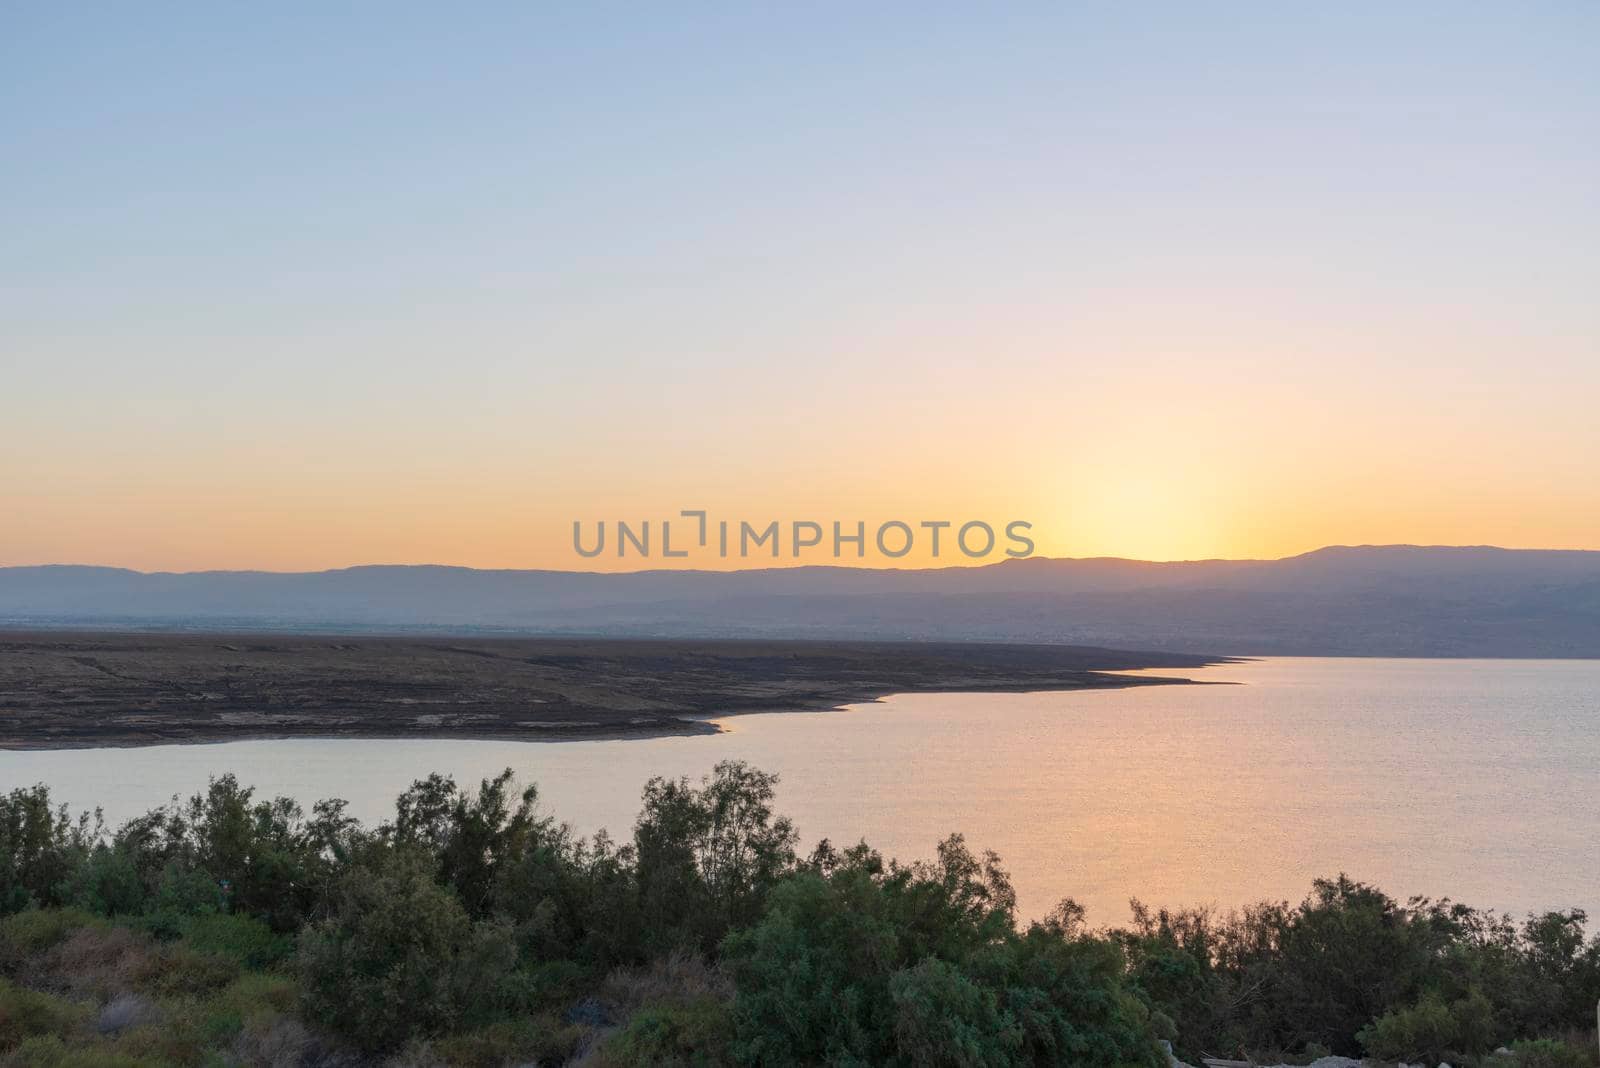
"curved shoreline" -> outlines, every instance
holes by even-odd
[[[0,749],[35,750],[215,743],[285,738],[462,739],[549,741],[640,738],[718,733],[717,720],[750,713],[826,710],[913,692],[1009,693],[1196,683],[1178,676],[1118,676],[1117,671],[1197,668],[1238,659],[1079,647],[966,643],[404,637],[0,631]]]

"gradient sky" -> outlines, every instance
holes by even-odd
[[[0,28],[0,564],[83,561],[150,569],[317,568],[379,561],[588,568],[570,548],[572,519],[650,518],[697,506],[730,518],[1032,520],[1041,553],[1169,558],[1286,555],[1330,543],[1411,542],[1600,548],[1600,4],[1371,4],[675,5],[269,5],[3,5]]]

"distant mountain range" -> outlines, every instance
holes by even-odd
[[[425,566],[370,566],[311,573],[226,572],[158,573],[70,565],[0,568],[0,626],[305,631],[457,631],[648,636],[862,638],[1043,642],[1220,654],[1573,657],[1600,657],[1600,552],[1457,547],[1335,546],[1287,559],[1158,563],[1109,558],[1013,560],[988,566],[906,570],[810,567],[729,572],[651,571],[618,574]]]

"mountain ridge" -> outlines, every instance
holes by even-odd
[[[1600,656],[1600,551],[1388,545],[1331,546],[1275,560],[1143,561],[1117,557],[1020,559],[973,566],[893,568],[805,565],[721,571],[661,568],[616,572],[378,564],[305,572],[236,571],[146,572],[95,565],[55,564],[0,568],[0,626],[138,627],[147,629],[414,630],[637,636],[1025,641],[1245,655]]]

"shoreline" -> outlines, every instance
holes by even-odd
[[[718,721],[746,714],[834,710],[907,692],[1011,693],[1208,684],[1174,675],[1125,675],[1117,671],[1179,670],[1239,661],[1234,657],[1154,653],[1068,646],[842,641],[436,638],[91,632],[0,632],[0,749],[22,752],[312,738],[529,741],[622,740],[722,733]]]

